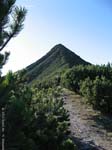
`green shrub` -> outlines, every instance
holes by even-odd
[[[36,102],[34,107],[35,111],[35,121],[32,126],[32,130],[34,130],[35,140],[35,144],[36,142],[39,146],[39,149],[44,150],[48,149],[51,150],[56,150],[60,149],[63,142],[65,142],[69,134],[70,133],[68,129],[69,125],[69,116],[67,112],[64,108],[63,106],[63,102],[61,98],[59,98],[59,90],[61,93],[61,89],[60,88],[56,89],[57,88],[53,89],[52,88],[48,89],[44,89],[39,92],[40,91],[37,91],[37,95],[38,96],[34,97],[34,102]]]
[[[66,139],[68,140],[64,141],[60,150],[78,150],[77,147],[76,147],[71,139]]]
[[[101,78],[97,77],[93,81],[88,78],[81,82],[80,83],[80,93],[86,98],[89,103],[93,105],[94,108],[101,110],[101,112],[106,113],[112,114],[112,91],[111,93],[112,89],[112,82],[104,77],[102,76]]]

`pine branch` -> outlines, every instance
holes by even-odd
[[[17,36],[19,33],[23,28],[23,23],[25,19],[26,13],[27,13],[26,9],[21,7],[19,8],[20,7],[15,7],[15,8],[12,15],[13,20],[13,24],[10,25],[10,32],[8,34],[9,36],[8,37],[0,49],[0,51],[2,51],[12,38]]]
[[[1,52],[7,44],[8,44],[11,39],[12,39],[13,35],[12,36],[11,34],[5,42],[0,49]]]

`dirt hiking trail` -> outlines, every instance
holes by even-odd
[[[75,93],[65,89],[63,91],[64,104],[65,103],[64,107],[68,110],[70,117],[70,121],[71,125],[70,126],[71,134],[75,143],[77,143],[78,149],[81,150],[112,150],[112,118],[107,117],[100,114],[100,112],[93,110],[92,107],[87,104],[84,103],[84,99],[80,96],[75,94]]]

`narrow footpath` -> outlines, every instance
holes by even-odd
[[[107,117],[100,114],[100,112],[93,110],[92,107],[87,104],[84,103],[84,99],[81,96],[77,95],[73,92],[72,92],[65,89],[63,91],[63,95],[65,106],[65,107],[68,111],[70,115],[70,119],[71,127],[70,125],[71,134],[75,143],[77,144],[79,150],[112,150],[112,118]]]

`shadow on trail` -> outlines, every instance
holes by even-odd
[[[89,119],[95,121],[95,122],[99,128],[103,128],[104,129],[108,132],[112,132],[112,117],[101,115],[94,115],[96,116],[89,117]]]
[[[73,140],[76,145],[77,145],[78,149],[79,150],[105,150],[105,149],[99,146],[95,145],[93,141],[90,141],[86,142],[81,139],[76,137],[72,137]]]

